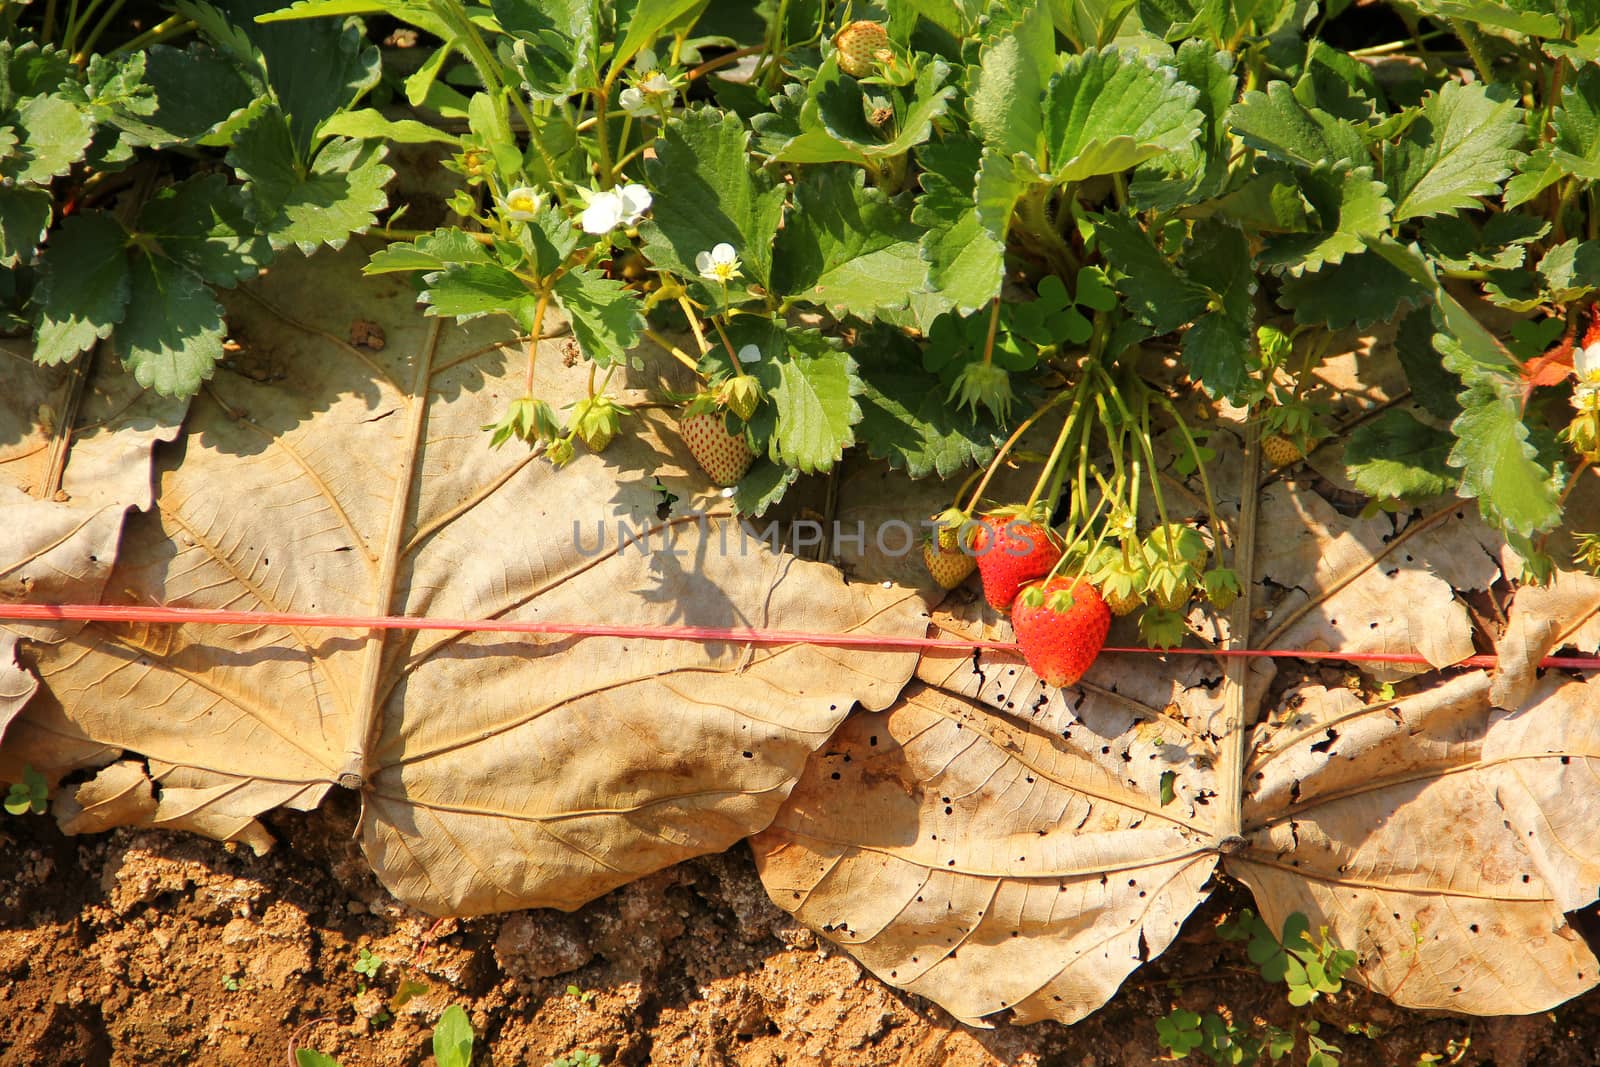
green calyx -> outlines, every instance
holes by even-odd
[[[969,408],[976,412],[979,405],[987,408],[1003,426],[1008,420],[1010,408],[1015,398],[1007,370],[988,362],[973,362],[963,368],[951,389],[947,399],[956,402],[957,406]]]
[[[615,437],[620,427],[620,419],[625,409],[606,396],[598,395],[582,399],[574,406],[573,427],[576,434],[593,453],[603,452]]]
[[[764,392],[758,380],[749,375],[740,374],[727,379],[719,388],[716,395],[719,402],[745,421],[749,421],[764,397]]]
[[[1176,612],[1153,605],[1141,613],[1138,624],[1140,633],[1148,645],[1154,648],[1170,648],[1179,646],[1187,632],[1182,615]]]
[[[513,437],[531,445],[541,440],[553,441],[563,436],[565,432],[554,411],[546,401],[530,396],[523,396],[512,401],[499,422],[484,425],[480,428],[491,433],[490,447],[498,448]]]

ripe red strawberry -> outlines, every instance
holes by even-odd
[[[749,469],[755,457],[742,437],[727,432],[721,412],[696,414],[682,420],[680,427],[683,440],[696,460],[714,484],[725,487],[735,485]]]
[[[1103,646],[1110,626],[1111,612],[1096,590],[1085,580],[1058,576],[1045,582],[1030,583],[1018,596],[1013,608],[1012,621],[1017,642],[1028,664],[1045,684],[1059,687],[1077,682],[1093,663]]]
[[[999,611],[1009,608],[1024,583],[1049,573],[1061,557],[1061,549],[1051,533],[1045,526],[1003,514],[983,516],[971,541],[987,602]]]
[[[976,566],[974,558],[958,547],[946,548],[931,540],[923,545],[923,558],[929,573],[942,588],[949,590],[959,585],[972,573]]]
[[[1261,438],[1261,448],[1263,457],[1271,468],[1276,468],[1286,466],[1305,458],[1301,449],[1289,438],[1280,434],[1271,434]]]
[[[834,44],[838,54],[838,66],[846,73],[858,78],[866,76],[873,71],[878,61],[878,53],[889,48],[890,42],[887,32],[882,24],[872,21],[854,21],[841,28],[835,36]]]

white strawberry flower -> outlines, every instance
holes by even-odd
[[[580,223],[584,231],[591,234],[606,234],[620,226],[630,226],[636,223],[650,207],[652,202],[651,194],[640,184],[629,184],[619,188],[588,195],[588,203],[580,218]]]
[[[1581,412],[1600,410],[1600,341],[1574,352],[1574,367],[1578,380],[1572,399],[1573,406]]]
[[[637,117],[656,116],[661,108],[670,107],[676,100],[676,91],[665,75],[658,71],[652,71],[649,75],[621,92],[619,100],[624,112]]]
[[[517,187],[507,192],[500,201],[501,216],[510,221],[528,221],[534,219],[542,204],[542,196],[538,191],[530,187]]]
[[[1593,386],[1600,386],[1600,341],[1574,352],[1574,368],[1581,383]]]
[[[695,260],[695,266],[701,277],[726,284],[730,280],[741,276],[741,265],[734,248],[730,243],[722,242],[714,246],[711,250],[698,253]]]

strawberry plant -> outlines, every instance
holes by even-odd
[[[211,292],[257,272],[268,255],[372,236],[359,248],[281,266],[251,287],[316,304],[357,268],[349,294],[403,324],[417,300],[439,324],[404,349],[354,354],[324,322],[276,353],[291,387],[220,375],[182,418],[107,384],[88,440],[26,397],[24,504],[52,504],[67,475],[110,484],[14,522],[6,595],[326,613],[336,601],[387,614],[616,622],[649,628],[772,625],[885,639],[929,632],[923,590],[866,558],[854,583],[808,561],[711,551],[712,516],[782,514],[870,473],[843,509],[935,512],[923,559],[934,585],[981,581],[988,608],[955,596],[934,625],[968,648],[824,655],[816,636],[757,653],[709,641],[552,640],[482,683],[501,647],[462,633],[317,642],[273,623],[220,652],[199,624],[5,633],[28,647],[4,698],[6,760],[47,767],[89,825],[98,795],[148,798],[126,817],[264,844],[263,810],[315,804],[335,784],[363,791],[363,847],[395,891],[440,913],[575,905],[636,876],[751,835],[772,895],[889,980],[937,996],[959,1017],[1078,1018],[1173,937],[1218,869],[1247,882],[1282,937],[1256,947],[1306,1001],[1337,990],[1352,966],[1331,941],[1361,942],[1361,980],[1427,1007],[1538,1011],[1595,983],[1586,947],[1548,934],[1594,893],[1582,837],[1588,686],[1538,667],[1564,641],[1589,640],[1593,585],[1557,564],[1600,569],[1596,536],[1559,529],[1600,460],[1598,13],[1415,0],[1402,4],[953,3],[727,5],[703,0],[304,0],[281,10],[184,2],[168,31],[202,35],[183,51],[138,37],[101,57],[17,36],[0,92],[12,324],[55,366],[106,340],[141,383],[193,395],[219,358],[224,326]],[[1113,680],[1096,657],[1115,615],[1160,648],[1203,634],[1229,651],[1395,656],[1365,692],[1256,685],[1179,657]],[[385,208],[383,141],[434,144],[457,183],[444,224],[416,230]],[[428,47],[414,66],[382,72],[359,16],[410,24]],[[1533,930],[1560,961],[1505,979],[1473,969]],[[1459,869],[1412,864],[1413,845],[1464,828]],[[284,326],[263,303],[228,301],[241,336]],[[994,612],[1006,611],[1032,672],[995,648]],[[648,536],[680,533],[696,551],[650,553]],[[606,531],[620,515],[638,532],[631,558]],[[603,524],[593,553],[567,537],[577,522]],[[1282,926],[1294,910],[1318,915],[1316,939]],[[1171,1035],[1191,1047],[1206,1023],[1181,1019]],[[1449,914],[1414,903],[1442,890],[1459,902]],[[467,721],[439,713],[475,686]],[[1498,641],[1497,675],[1471,668]],[[1421,923],[1407,960],[1393,943]]]
[[[213,291],[255,276],[279,249],[340,245],[387,204],[383,188],[392,176],[382,143],[338,133],[351,105],[378,82],[377,50],[362,39],[355,25],[326,22],[288,28],[256,26],[249,0],[217,6],[184,0],[178,14],[97,52],[116,37],[116,4],[74,4],[64,20],[50,3],[43,13],[8,4],[0,66],[5,72],[0,98],[0,258],[0,314],[8,330],[32,333],[34,360],[46,365],[69,363],[103,340],[142,385],[173,397],[194,394],[222,357],[226,326]],[[311,57],[315,76],[295,73]],[[160,42],[187,36],[183,49]]]
[[[1150,442],[1168,431],[1188,440],[1179,462],[1206,474],[1188,390],[1255,411],[1267,466],[1298,463],[1332,432],[1303,390],[1337,330],[1394,322],[1414,398],[1355,428],[1346,451],[1349,478],[1378,502],[1456,492],[1472,498],[1540,574],[1567,487],[1598,455],[1587,398],[1584,352],[1572,337],[1596,291],[1587,207],[1595,151],[1582,117],[1600,105],[1600,82],[1579,66],[1589,16],[1508,16],[1470,31],[1449,6],[1420,8],[1435,37],[1453,35],[1471,74],[1438,41],[1424,50],[1405,39],[1350,54],[1321,36],[1337,9],[1303,19],[1285,2],[1242,13],[1119,5],[1067,15],[1046,4],[900,6],[847,18],[828,4],[744,22],[714,3],[660,0],[628,14],[601,2],[413,5],[372,0],[370,6],[439,36],[442,45],[403,85],[409,102],[466,132],[438,132],[463,180],[458,224],[408,235],[372,257],[369,272],[413,271],[431,315],[506,315],[529,337],[544,336],[558,308],[597,375],[569,419],[531,392],[513,401],[492,434],[538,444],[557,466],[629,430],[606,391],[616,369],[658,349],[681,365],[684,439],[742,512],[765,513],[801,475],[828,471],[855,448],[917,478],[987,469],[978,491],[954,506],[963,517],[1041,507],[1060,526],[1061,574],[1089,575],[1154,645],[1180,641],[1191,598],[1225,607],[1239,586],[1213,501],[1170,508]],[[1056,433],[1027,504],[982,496],[998,466],[1015,463],[1023,430]],[[259,19],[272,26],[352,9],[332,0],[310,0]],[[373,116],[362,129],[399,136],[400,123]],[[1416,46],[1418,64],[1390,60]]]

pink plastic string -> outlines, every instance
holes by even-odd
[[[152,606],[23,604],[0,602],[0,620],[24,622],[92,622],[304,627],[373,630],[443,630],[463,632],[491,632],[769,645],[800,645],[886,649],[993,650],[1020,654],[1015,643],[985,640],[810,632],[775,629],[684,626],[648,626],[395,616],[357,616]],[[1426,665],[1427,659],[1419,654],[1276,649],[1263,650],[1191,648],[1158,649],[1107,646],[1103,653],[1268,658]],[[1600,671],[1600,656],[1546,656],[1537,666],[1582,671]],[[1452,663],[1452,667],[1496,667],[1499,659],[1492,655],[1477,655]]]

